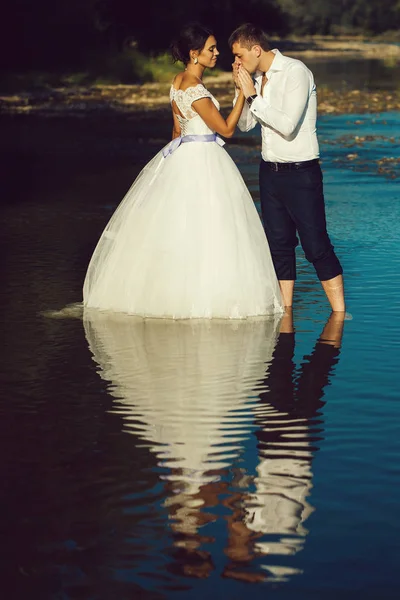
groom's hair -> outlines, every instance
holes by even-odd
[[[267,35],[261,28],[250,23],[245,23],[233,31],[229,38],[228,43],[231,49],[234,43],[239,43],[241,46],[250,50],[253,46],[258,45],[265,51],[269,51],[270,47]]]

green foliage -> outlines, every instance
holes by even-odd
[[[172,59],[169,53],[165,52],[157,56],[147,59],[147,67],[152,74],[153,81],[162,82],[170,82],[173,76],[177,73],[182,70],[182,66],[178,63],[173,63]]]
[[[129,84],[143,82],[153,81],[153,75],[148,63],[148,59],[142,54],[134,49],[126,49],[121,52],[114,52],[102,55],[97,55],[95,60],[91,59],[89,63],[89,70],[93,75],[96,80],[105,83],[116,83]]]
[[[43,85],[43,73],[53,73],[56,78],[69,73],[80,73],[83,80],[99,79],[124,83],[167,79],[178,68],[170,63],[167,53],[171,41],[184,22],[197,20],[211,27],[217,36],[221,53],[220,65],[230,66],[231,56],[225,42],[233,29],[245,21],[251,21],[261,25],[267,33],[277,35],[292,33],[297,35],[354,32],[372,35],[400,29],[400,0],[245,0],[210,0],[206,3],[191,3],[180,0],[154,0],[138,5],[131,0],[38,0],[5,0],[0,27],[0,67],[3,72],[3,81],[20,73],[34,73],[33,80]]]
[[[176,73],[182,70],[182,65],[173,62],[169,53],[164,53],[157,56],[149,57],[134,49],[126,49],[121,52],[114,52],[106,54],[102,53],[93,54],[88,57],[88,68],[83,71],[66,71],[62,69],[56,71],[52,70],[46,71],[30,71],[26,73],[14,74],[8,73],[0,75],[0,89],[4,92],[19,92],[27,89],[40,91],[57,87],[71,87],[96,84],[130,84],[150,82],[170,82]],[[209,76],[221,72],[216,69],[206,72]]]

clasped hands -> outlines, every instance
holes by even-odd
[[[255,89],[253,79],[243,66],[235,62],[232,64],[233,74],[233,80],[237,89],[242,91],[246,99],[247,98],[257,93]]]

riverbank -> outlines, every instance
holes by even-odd
[[[0,87],[0,113],[38,115],[48,117],[59,115],[83,117],[88,114],[119,113],[135,116],[155,111],[160,113],[169,112],[169,91],[170,83],[160,82],[131,85],[114,84],[49,86],[44,89],[34,90],[29,89],[16,93],[2,93]],[[396,68],[400,61],[400,46],[392,43],[377,42],[367,43],[360,38],[336,38],[314,36],[306,39],[291,38],[286,40],[272,40],[272,44],[278,47],[289,56],[297,57],[312,64],[327,63],[337,60],[344,61],[377,61],[384,65]],[[359,89],[344,85],[338,86],[321,78],[316,77],[318,87],[319,107],[319,114],[341,114],[345,113],[386,112],[400,109],[400,89],[373,89],[359,85]],[[233,91],[231,73],[222,72],[217,75],[205,77],[205,83],[218,99],[223,110],[231,106]]]
[[[270,41],[278,47],[288,55],[296,57],[306,61],[306,58],[319,58],[323,59],[337,57],[375,59],[385,60],[391,58],[400,60],[400,39],[395,43],[383,40],[378,41],[373,39],[366,40],[365,38],[358,36],[316,36],[307,37],[299,37],[291,36],[290,39],[274,39]]]
[[[0,113],[5,114],[21,114],[51,117],[60,115],[81,117],[94,113],[120,113],[134,116],[155,111],[160,113],[169,112],[169,84],[150,83],[142,85],[103,85],[88,87],[56,88],[41,92],[25,92],[20,94],[0,95]],[[333,89],[323,85],[318,88],[319,114],[372,113],[400,110],[400,90],[383,91]],[[230,73],[221,73],[219,77],[205,78],[205,82],[210,90],[218,99],[223,110],[231,107],[233,88]]]

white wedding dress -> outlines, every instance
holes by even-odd
[[[192,318],[243,318],[283,311],[281,296],[263,227],[250,194],[236,166],[222,145],[222,140],[186,142],[185,136],[209,136],[213,133],[191,106],[194,101],[208,96],[219,109],[219,104],[203,85],[199,84],[184,91],[171,88],[171,102],[175,101],[183,117],[179,117],[182,138],[175,139],[146,165],[134,182],[104,230],[90,261],[83,288],[83,302],[86,307],[128,313],[141,316],[179,319]]]

